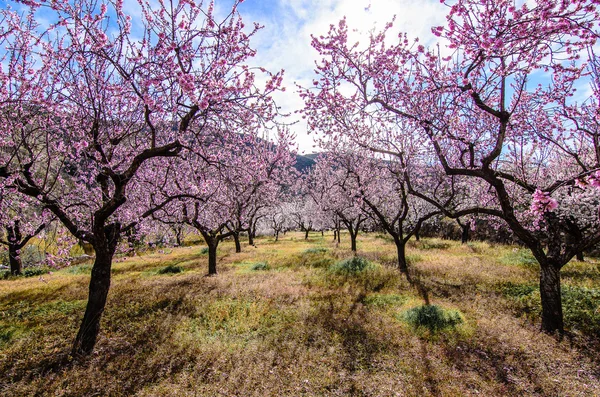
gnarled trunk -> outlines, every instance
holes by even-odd
[[[357,240],[358,228],[355,230],[354,231],[352,227],[348,227],[349,235],[350,233],[351,243],[351,251],[356,253],[357,249]]]
[[[241,246],[239,232],[235,232],[232,234],[234,239],[235,245],[235,251],[236,253],[240,253],[241,251]]]
[[[540,273],[540,292],[542,308],[542,331],[552,334],[558,333],[560,334],[564,333],[564,328],[562,307],[561,296],[560,267],[550,262],[551,263],[540,263],[541,272]]]
[[[470,239],[470,229],[468,224],[466,225],[461,225],[462,232],[461,235],[461,242],[462,244],[466,244]]]
[[[14,244],[9,244],[8,249],[9,247],[9,259],[10,271],[12,275],[22,275],[22,264],[19,253],[19,247]]]
[[[86,356],[91,353],[96,343],[100,328],[100,321],[105,308],[111,280],[111,268],[112,262],[119,238],[120,230],[120,224],[113,224],[106,227],[96,229],[99,231],[95,235],[95,242],[94,247],[96,255],[95,261],[92,269],[86,310],[72,349],[72,356]]]
[[[399,270],[403,273],[408,274],[408,269],[405,251],[405,243],[403,239],[398,237],[394,236],[394,241],[397,248],[398,264]]]

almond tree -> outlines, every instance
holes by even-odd
[[[0,154],[0,176],[2,187],[36,199],[39,207],[52,212],[76,238],[92,245],[96,254],[90,281],[88,304],[72,350],[73,355],[88,355],[94,349],[109,289],[111,264],[120,237],[151,209],[127,205],[128,200],[138,194],[131,186],[140,171],[158,159],[177,157],[187,147],[203,144],[197,138],[207,126],[217,123],[231,130],[256,118],[271,118],[274,110],[268,96],[280,83],[281,75],[267,75],[266,86],[259,89],[254,82],[254,72],[244,64],[255,52],[248,42],[258,27],[246,32],[236,9],[239,1],[233,1],[231,12],[221,21],[215,19],[212,2],[162,1],[155,7],[143,0],[139,2],[141,18],[136,17],[141,30],[133,32],[131,17],[125,14],[121,1],[85,1],[24,2],[16,7],[20,13],[7,6],[1,12],[2,24],[1,31],[0,114],[2,150]],[[37,19],[51,22],[47,27],[35,23]]]
[[[364,47],[348,42],[348,28],[344,19],[325,36],[313,38],[313,45],[324,58],[318,66],[315,88],[304,91],[311,125],[363,144],[373,141],[372,133],[363,129],[347,129],[351,121],[372,121],[394,118],[409,126],[406,132],[419,131],[447,175],[485,183],[495,195],[495,202],[478,212],[500,218],[531,251],[540,265],[540,291],[542,302],[542,330],[549,333],[564,332],[559,272],[574,256],[600,242],[600,231],[596,224],[558,214],[569,201],[560,202],[578,189],[588,189],[596,183],[596,172],[600,167],[600,147],[597,112],[599,103],[597,59],[591,50],[598,36],[598,4],[597,0],[549,1],[539,0],[520,2],[515,1],[443,0],[448,7],[447,26],[434,27],[432,32],[443,40],[440,46],[428,49],[402,35],[390,38],[391,23],[383,31],[372,35]],[[400,137],[375,131],[378,150],[395,151],[394,144]],[[588,213],[597,213],[596,200],[588,200],[589,208]],[[592,90],[576,90],[592,83]]]
[[[10,270],[12,275],[18,275],[22,274],[21,250],[25,247],[30,240],[39,234],[51,223],[52,219],[51,213],[47,211],[38,212],[34,200],[26,197],[21,197],[8,189],[4,189],[0,194],[0,244],[7,246]]]
[[[234,237],[236,244],[236,252],[240,252],[239,232],[250,228],[249,220],[256,216],[257,210],[268,202],[277,198],[277,193],[282,184],[289,184],[294,158],[290,150],[292,142],[290,133],[283,130],[278,133],[278,139],[276,143],[257,138],[258,129],[247,129],[245,134],[236,134],[214,133],[206,137],[203,146],[189,150],[177,159],[164,161],[149,169],[143,175],[139,190],[145,192],[144,199],[151,203],[145,206],[153,208],[151,216],[155,219],[164,223],[185,224],[195,228],[203,237],[208,247],[208,275],[217,274],[217,249],[220,242],[229,237]],[[218,135],[220,139],[211,139]]]
[[[357,236],[361,226],[368,218],[361,204],[360,194],[350,167],[344,167],[344,160],[351,161],[351,158],[344,158],[342,154],[337,154],[330,152],[317,157],[315,164],[308,175],[306,190],[309,196],[321,210],[342,223],[349,232],[351,240],[351,248],[352,252],[357,252]]]

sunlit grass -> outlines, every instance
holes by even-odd
[[[446,313],[459,313],[460,322],[430,332],[406,322],[407,313],[425,302],[397,269],[396,248],[388,238],[359,233],[358,255],[369,265],[351,272],[331,271],[338,264],[352,260],[349,235],[343,232],[340,245],[333,241],[332,233],[311,232],[306,242],[303,233],[288,233],[276,243],[271,236],[257,239],[255,248],[243,243],[243,251],[236,254],[232,241],[220,243],[216,277],[206,277],[208,260],[202,245],[157,251],[118,260],[113,264],[112,285],[95,354],[88,359],[72,363],[67,355],[85,307],[91,262],[37,277],[0,280],[0,388],[4,395],[76,395],[201,396],[224,395],[254,396],[339,395],[407,396],[518,395],[600,395],[597,369],[598,346],[588,339],[581,325],[597,319],[598,266],[594,259],[569,264],[563,271],[566,321],[576,340],[560,342],[539,332],[539,296],[536,269],[523,261],[523,249],[476,242],[466,244],[438,239],[410,242],[407,248],[409,267],[429,291],[431,303]]]

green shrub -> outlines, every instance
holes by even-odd
[[[460,312],[456,310],[446,310],[436,305],[423,305],[407,310],[401,315],[401,319],[410,325],[416,330],[427,330],[433,334],[443,330],[455,328],[458,325],[464,322],[463,318]]]
[[[183,272],[183,270],[181,267],[174,265],[169,265],[165,267],[159,270],[158,269],[158,274],[175,274]]]
[[[205,255],[207,255],[209,252],[209,247],[204,247],[200,250],[200,254]]]
[[[338,262],[329,268],[332,273],[343,275],[352,275],[357,274],[365,270],[369,266],[369,262],[365,258],[357,256]]]
[[[260,262],[256,263],[251,266],[251,270],[256,271],[261,271],[268,270],[269,268],[268,264],[265,262]]]
[[[40,267],[39,266],[35,267],[30,267],[23,270],[23,276],[26,277],[33,277],[42,275],[46,274],[51,270],[47,267],[43,266]]]

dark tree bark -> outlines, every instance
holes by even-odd
[[[19,245],[9,243],[8,247],[9,251],[9,259],[10,271],[12,275],[22,275],[22,264],[19,253]]]
[[[584,255],[582,251],[578,251],[576,255],[576,259],[579,261],[584,261]]]
[[[241,245],[239,233],[238,231],[231,232],[234,239],[235,245],[235,251],[236,253],[240,253],[241,251]]]
[[[395,245],[397,249],[398,265],[399,270],[404,274],[408,274],[408,266],[406,258],[406,241],[402,238],[398,236],[393,236]]]
[[[305,240],[308,240],[309,230],[310,229],[306,229],[305,232]]]
[[[466,244],[470,239],[470,228],[468,223],[464,224],[457,218],[456,220],[461,229],[461,242],[462,244]]]
[[[547,333],[553,334],[557,332],[562,334],[564,329],[561,294],[560,267],[555,265],[550,262],[541,264],[540,281],[540,292],[542,307],[542,330]]]
[[[208,275],[216,275],[217,273],[217,255],[218,239],[213,239],[215,240],[210,243],[207,242],[208,246]]]
[[[350,232],[351,242],[351,251],[355,252],[356,254],[357,248],[357,233],[354,233]]]
[[[198,227],[198,229],[202,235],[208,247],[208,276],[217,275],[217,249],[219,244],[222,239],[232,234],[230,232],[226,235],[222,235],[215,233],[207,231]]]
[[[111,280],[111,269],[112,261],[118,242],[121,229],[121,225],[117,223],[105,227],[98,225],[94,231],[94,247],[96,256],[91,275],[88,300],[85,313],[77,335],[73,345],[72,352],[72,356],[86,356],[91,353],[95,345],[100,329],[100,321],[105,308]]]

